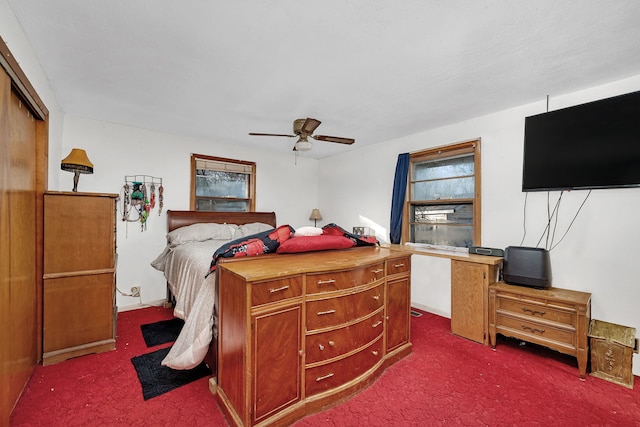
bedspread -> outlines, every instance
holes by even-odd
[[[189,242],[169,247],[151,264],[157,269],[164,272],[170,290],[175,297],[174,316],[183,319],[185,323],[179,336],[162,363],[162,365],[177,369],[190,369],[198,365],[205,357],[213,335],[214,321],[215,285],[216,275],[205,277],[210,265],[212,254],[219,247],[229,240],[209,240],[202,242]]]
[[[163,272],[171,292],[175,298],[174,315],[186,321],[182,330],[162,364],[174,369],[190,369],[196,366],[205,358],[215,331],[215,273],[207,277],[212,257],[218,248],[238,238],[251,235],[273,229],[270,225],[262,223],[235,224],[197,223],[170,231],[167,236],[167,245],[163,251],[151,264],[156,269]]]

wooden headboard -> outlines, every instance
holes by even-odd
[[[196,211],[185,211],[167,210],[167,222],[168,232],[178,228],[196,223],[226,223],[238,225],[259,222],[269,224],[276,228],[276,217],[274,212],[218,212]]]

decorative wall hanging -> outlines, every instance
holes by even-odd
[[[125,177],[125,183],[122,189],[122,221],[129,222],[140,222],[142,231],[146,231],[146,225],[150,212],[158,205],[158,215],[162,214],[163,205],[164,189],[162,183],[162,178],[145,175],[130,175]]]

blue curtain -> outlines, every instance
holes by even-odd
[[[393,244],[398,244],[401,242],[402,228],[402,215],[405,198],[408,175],[409,161],[410,157],[409,153],[403,153],[398,155],[392,197],[391,211],[390,228],[390,242]]]

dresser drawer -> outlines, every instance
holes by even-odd
[[[384,264],[380,263],[369,266],[357,268],[351,270],[327,273],[311,274],[307,275],[307,294],[314,294],[347,289],[373,282],[384,278]]]
[[[306,324],[307,330],[313,330],[341,325],[372,313],[382,307],[384,302],[384,287],[382,284],[373,288],[355,293],[313,301],[307,301],[306,306]]]
[[[337,329],[321,333],[306,335],[306,363],[310,364],[330,359],[345,354],[358,348],[372,341],[383,334],[383,327],[384,313],[382,307],[377,314],[354,324]]]
[[[251,287],[251,303],[253,307],[278,301],[286,299],[298,297],[302,295],[302,276],[292,276],[292,277],[255,283]]]
[[[576,303],[570,300],[563,300],[559,298],[548,298],[547,295],[549,295],[551,291],[539,290],[541,295],[539,296],[533,292],[538,290],[533,288],[526,288],[520,293],[505,291],[501,291],[498,293],[498,297],[506,299],[518,300],[536,305],[544,305],[552,308],[567,309],[575,309]],[[556,288],[551,288],[555,291],[560,291]]]
[[[550,326],[551,325],[528,320],[521,317],[513,317],[497,311],[496,327],[499,333],[537,343],[548,346],[550,342],[558,343],[567,347],[575,347],[575,328],[568,325],[566,328]]]
[[[351,381],[371,368],[382,359],[383,353],[383,341],[380,337],[375,342],[356,353],[343,359],[323,365],[305,370],[305,379],[306,383],[305,390],[307,396],[311,396],[327,390],[329,390]]]
[[[525,299],[515,300],[517,299],[506,298],[501,295],[498,299],[497,306],[498,310],[511,312],[515,314],[526,316],[537,319],[542,319],[569,325],[574,325],[576,316],[575,309],[572,307],[565,310],[555,309],[549,306],[538,304],[530,300]]]
[[[407,272],[410,270],[410,257],[405,257],[387,261],[386,266],[386,274],[389,275],[397,274]]]

